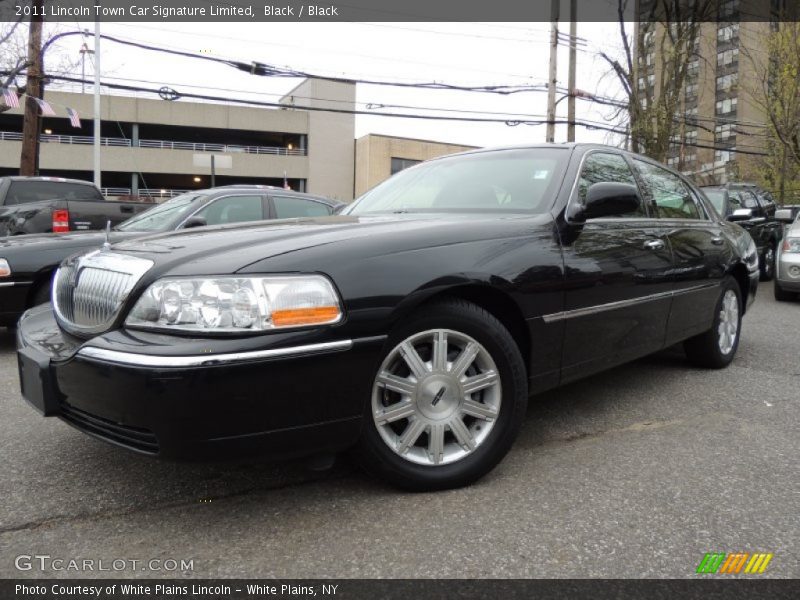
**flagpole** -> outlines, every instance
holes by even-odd
[[[94,80],[94,119],[93,160],[94,182],[97,187],[101,188],[100,152],[101,132],[101,117],[100,112],[101,108],[100,95],[100,66],[101,62],[100,43],[100,24],[99,17],[96,17],[95,24]]]

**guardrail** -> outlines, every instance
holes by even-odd
[[[157,201],[167,200],[187,192],[190,190],[169,189],[139,188],[135,194],[133,192],[131,188],[125,188],[109,187],[100,189],[104,196],[125,197],[135,198],[133,197],[148,198]]]
[[[135,146],[131,140],[123,138],[101,137],[101,145],[109,147],[134,147],[177,150],[183,150],[199,152],[241,153],[248,154],[282,156],[307,156],[307,149],[267,146],[230,145],[224,144],[183,142],[177,141],[140,139]],[[83,136],[40,134],[40,141],[44,143],[55,143],[85,145],[92,145],[94,141],[92,136]],[[0,131],[0,141],[22,141],[22,134],[17,132]]]

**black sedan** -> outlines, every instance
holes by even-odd
[[[338,216],[191,230],[127,241],[66,261],[55,275],[54,303],[28,310],[18,325],[18,353],[23,396],[45,416],[56,416],[90,435],[151,456],[195,458],[258,452],[277,457],[333,453],[349,448],[368,471],[406,489],[439,489],[468,484],[492,469],[509,450],[524,418],[528,396],[682,342],[691,362],[716,369],[727,366],[737,352],[743,316],[756,295],[759,263],[752,238],[739,226],[720,219],[700,192],[679,174],[651,160],[610,147],[589,145],[549,145],[472,152],[434,160],[403,171],[372,190]]]
[[[275,187],[256,185],[237,185],[190,192],[153,207],[115,227],[108,236],[108,241],[115,242],[151,234],[201,226],[254,221],[265,219],[330,215],[345,205],[338,201]],[[75,253],[98,248],[107,240],[104,232],[84,231],[58,234],[43,234],[0,238],[0,326],[14,325],[27,308],[49,301],[52,275],[62,260]]]

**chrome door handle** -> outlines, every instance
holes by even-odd
[[[723,245],[724,241],[725,240],[721,237],[715,237],[711,239],[711,243],[715,245]]]
[[[664,248],[665,244],[663,240],[649,240],[644,243],[644,248],[650,250],[659,250]]]

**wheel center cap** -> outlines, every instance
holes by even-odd
[[[458,385],[448,376],[434,375],[427,378],[421,382],[417,399],[418,408],[423,415],[429,419],[438,420],[448,418],[458,406]]]

